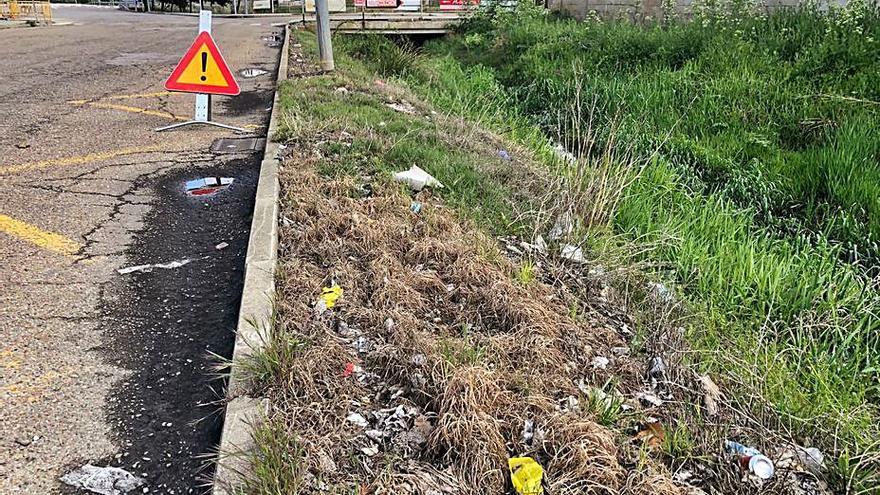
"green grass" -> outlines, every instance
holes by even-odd
[[[454,129],[442,128],[433,120],[424,115],[400,113],[386,106],[377,90],[337,92],[338,87],[362,87],[373,82],[372,72],[340,50],[337,56],[339,63],[350,69],[344,74],[288,80],[282,83],[280,90],[282,111],[277,140],[295,140],[307,136],[323,135],[326,142],[321,146],[325,157],[318,165],[318,171],[328,177],[363,174],[378,174],[387,181],[393,173],[418,165],[437,178],[444,186],[444,197],[452,207],[460,210],[479,225],[497,233],[513,233],[520,227],[511,215],[517,193],[512,184],[502,184],[488,179],[482,169],[501,159],[463,148],[443,137],[451,135]],[[314,37],[299,35],[305,51],[315,51]],[[350,145],[343,145],[336,139],[342,131],[355,136]],[[369,135],[364,135],[364,129],[370,130]]]
[[[522,5],[517,13],[477,17],[456,36],[429,44],[403,68],[388,71],[380,62],[386,54],[401,50],[391,42],[367,38],[341,40],[340,46],[407,85],[440,108],[467,117],[520,141],[540,155],[558,172],[546,139],[572,144],[584,141],[575,129],[591,129],[587,159],[610,146],[641,160],[611,217],[612,232],[583,233],[589,237],[622,236],[647,247],[635,259],[661,267],[657,274],[681,287],[698,319],[686,330],[700,368],[728,375],[731,395],[745,398],[756,393],[764,398],[797,441],[817,444],[843,461],[828,477],[842,490],[852,474],[864,488],[879,480],[876,460],[880,395],[880,303],[875,268],[880,258],[880,82],[880,15],[857,1],[827,15],[808,9],[763,16],[709,9],[690,23],[640,26],[627,22],[579,22],[547,16]]]
[[[515,105],[552,136],[564,140],[567,129],[560,129],[556,113],[576,99],[582,100],[601,142],[610,138],[607,124],[616,120],[615,138],[647,154],[657,149],[685,173],[688,185],[706,194],[718,193],[742,207],[753,209],[760,224],[794,237],[818,234],[843,244],[852,257],[876,257],[880,230],[880,145],[875,130],[880,127],[880,87],[875,76],[880,70],[880,17],[875,9],[859,8],[851,1],[852,8],[827,17],[809,10],[766,17],[712,15],[684,25],[640,27],[629,23],[581,23],[538,15],[475,20],[465,36],[427,47],[428,55],[442,57],[452,54],[481,81],[490,80],[508,91],[503,103]]]

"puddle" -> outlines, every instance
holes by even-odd
[[[221,177],[205,177],[205,178],[187,181],[185,184],[186,193],[191,196],[200,196],[211,195],[216,193],[232,184],[234,180],[233,178]]]

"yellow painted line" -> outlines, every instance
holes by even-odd
[[[154,116],[165,118],[173,120],[185,121],[189,120],[188,118],[174,115],[167,112],[158,111],[124,105],[110,103],[90,102],[86,104],[96,108],[118,110],[128,112]]]
[[[43,161],[23,164],[0,167],[0,175],[51,167],[77,165],[110,159],[121,156],[133,154],[154,152],[163,150],[163,146],[159,145],[125,148],[116,150],[71,157]]]
[[[62,235],[50,232],[44,231],[34,226],[7,216],[0,213],[0,231],[4,232],[11,235],[32,243],[42,248],[62,254],[67,255],[72,255],[77,253],[81,246],[76,242]]]
[[[172,95],[181,93],[177,93],[169,91],[163,91],[159,92],[145,93],[121,95],[116,95],[100,98],[99,101],[116,100],[122,100],[142,98],[159,97]],[[92,100],[82,99],[84,100],[69,100],[68,104],[80,105],[88,103]]]

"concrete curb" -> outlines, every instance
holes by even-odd
[[[275,284],[274,279],[277,260],[279,201],[280,187],[278,177],[280,146],[271,140],[278,127],[279,115],[279,103],[278,88],[283,80],[287,79],[289,56],[290,27],[286,25],[276,81],[276,87],[255,199],[254,211],[245,263],[244,284],[237,328],[232,367],[226,395],[228,399],[223,430],[221,436],[212,493],[216,495],[231,495],[242,474],[248,469],[247,458],[241,454],[255,447],[251,436],[252,426],[266,415],[268,403],[263,399],[247,396],[247,381],[235,364],[246,358],[267,342],[272,325]]]

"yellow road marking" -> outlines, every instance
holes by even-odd
[[[106,160],[125,155],[162,151],[164,146],[158,145],[152,145],[148,146],[125,148],[111,151],[51,160],[0,167],[0,175],[58,166],[78,165],[97,161]]]
[[[159,92],[145,93],[121,95],[116,95],[100,98],[101,101],[112,100],[121,100],[143,98],[158,97],[179,94],[171,91],[163,91]],[[82,100],[71,100],[67,102],[70,104],[79,105],[88,103],[91,100],[84,99]]]
[[[76,242],[62,235],[50,232],[44,231],[34,226],[7,216],[0,213],[0,231],[25,240],[45,249],[66,255],[72,255],[77,253],[81,246]]]
[[[97,108],[106,109],[110,109],[155,116],[174,120],[185,121],[190,120],[187,118],[170,114],[172,113],[146,109],[138,107],[109,103],[93,102],[88,102],[87,105]]]

